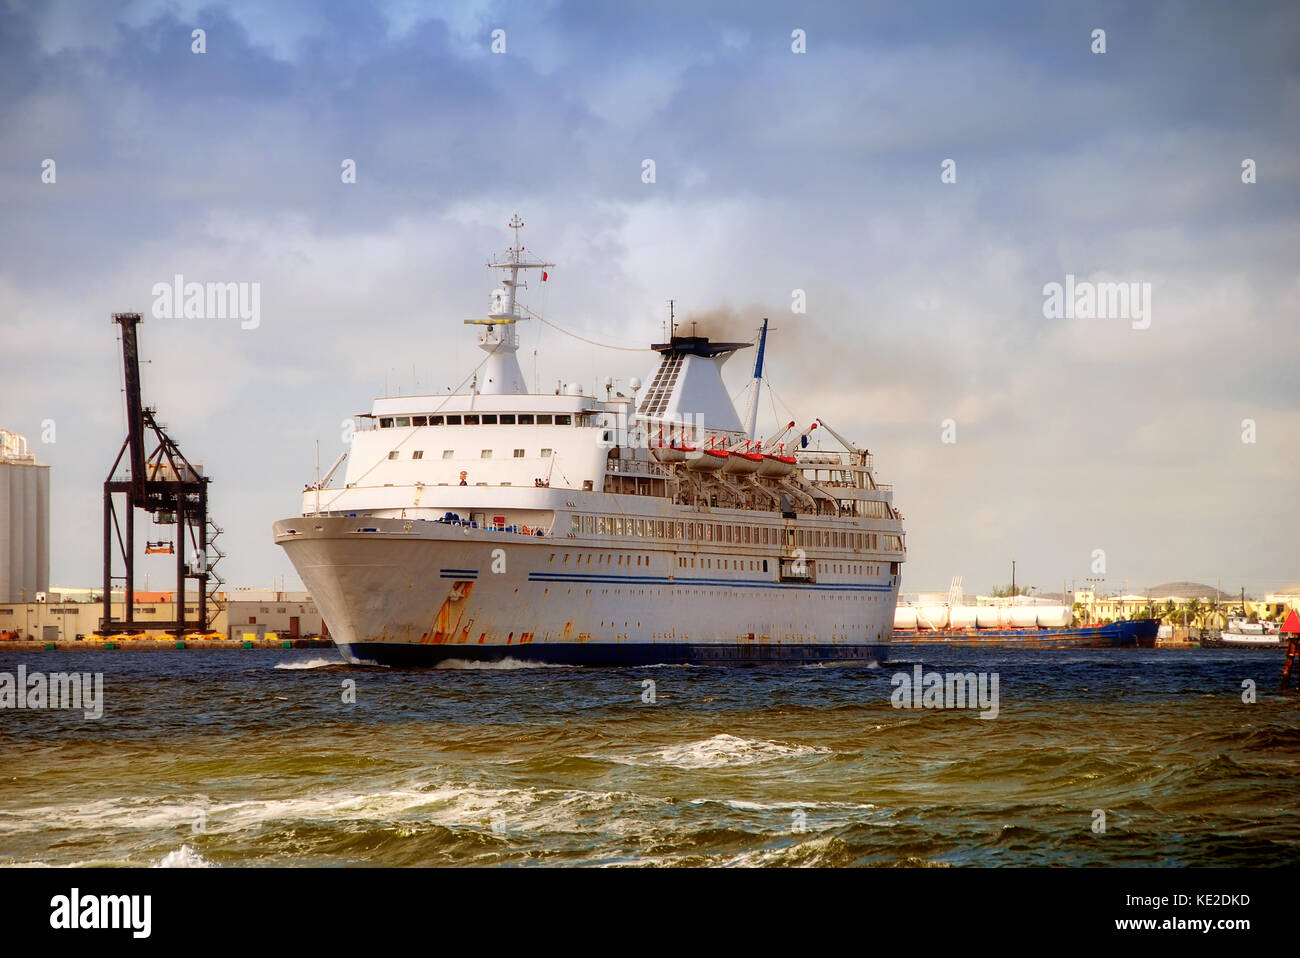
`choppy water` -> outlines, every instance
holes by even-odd
[[[1281,656],[1234,650],[1007,651],[929,648],[895,651],[896,660],[878,668],[711,668],[386,670],[343,666],[332,652],[0,652],[0,670],[103,671],[106,711],[98,722],[75,713],[0,710],[0,863],[70,865],[477,865],[516,864],[969,865],[1032,864],[1293,865],[1300,849],[1300,701],[1276,693]],[[985,721],[969,711],[907,711],[890,706],[891,676],[918,661],[928,670],[998,672],[1001,715]],[[1258,682],[1258,703],[1242,704],[1242,680]],[[356,705],[342,702],[344,680],[356,682]],[[1106,810],[1106,831],[1094,834],[1094,809]],[[643,702],[645,680],[655,682],[655,704]]]

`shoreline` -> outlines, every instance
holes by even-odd
[[[132,639],[37,640],[15,640],[0,642],[0,651],[77,651],[84,650],[114,652],[119,651],[157,651],[222,650],[231,651],[303,649],[336,649],[333,640],[318,638],[269,638],[236,640],[224,639],[178,639],[171,636]]]

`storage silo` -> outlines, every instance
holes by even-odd
[[[0,429],[0,603],[34,602],[38,594],[49,590],[49,467],[36,461],[29,451],[27,441],[23,436]]]

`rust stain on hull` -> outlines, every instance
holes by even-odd
[[[462,601],[469,598],[472,593],[474,582],[457,582],[453,586],[452,592],[442,603],[435,617],[433,627],[422,635],[419,641],[423,644],[445,644],[453,637],[461,626],[467,606]],[[464,630],[467,634],[468,625]]]

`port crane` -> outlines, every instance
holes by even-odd
[[[222,581],[213,568],[224,555],[215,543],[221,531],[208,517],[208,477],[186,457],[156,418],[156,409],[142,403],[137,328],[142,319],[139,313],[114,313],[111,320],[120,326],[128,432],[103,486],[103,610],[99,630],[101,634],[159,629],[180,634],[189,631],[208,631],[210,607],[215,615],[215,594]],[[146,542],[146,554],[169,554],[175,557],[175,619],[135,619],[135,514],[138,509],[150,514],[157,525],[176,526],[175,542]],[[116,581],[124,582],[123,618],[113,618],[112,589]],[[194,581],[198,594],[193,618],[186,613],[186,582]],[[115,552],[124,563],[124,575],[114,576]],[[125,505],[119,517],[117,498]],[[118,471],[125,464],[126,476]]]

